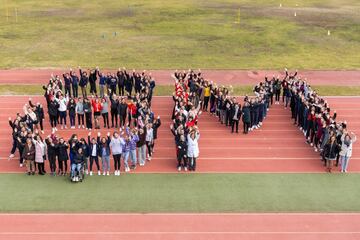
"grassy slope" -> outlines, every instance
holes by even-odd
[[[276,69],[286,67],[302,69],[360,69],[360,32],[358,26],[360,4],[358,0],[282,0],[283,7],[279,8],[279,1],[271,0],[186,0],[180,1],[172,0],[166,1],[126,0],[122,1],[104,0],[70,0],[58,1],[30,0],[18,1],[0,0],[0,68],[15,67],[44,67],[95,66],[114,68],[124,65],[129,67],[153,69],[193,68]],[[240,24],[234,24],[239,7],[241,11]],[[18,8],[18,23],[15,22],[14,7]],[[331,37],[326,35],[328,28],[332,31]],[[9,20],[7,23],[6,10],[9,9]],[[296,10],[298,17],[293,17]]]
[[[360,96],[360,86],[313,86],[321,96]],[[41,85],[0,85],[0,95],[42,95],[43,91]],[[233,90],[232,95],[238,96],[251,95],[253,94],[253,86],[233,86]],[[156,86],[154,96],[168,96],[172,95],[174,89],[173,86],[160,85]]]
[[[85,182],[77,184],[70,183],[68,178],[44,176],[26,176],[22,174],[0,174],[0,212],[139,212],[293,212],[360,212],[360,197],[359,174],[349,174],[345,175],[335,174],[199,174],[134,174],[118,177],[88,177]]]

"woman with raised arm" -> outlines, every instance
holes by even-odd
[[[110,145],[111,141],[110,136],[110,132],[107,133],[107,137],[102,137],[100,140],[100,131],[98,134],[98,142],[100,149],[100,155],[102,162],[103,176],[107,175],[108,177],[110,174]]]
[[[357,139],[356,135],[352,132],[349,134],[345,129],[341,137],[342,144],[340,154],[339,152],[341,163],[341,172],[342,172],[346,173],[350,159],[352,156],[352,149],[353,143],[355,143]]]
[[[191,128],[187,136],[187,154],[189,165],[189,170],[191,171],[195,171],[196,169],[196,161],[199,156],[199,152],[198,141],[200,137],[200,134],[197,127],[196,126]]]

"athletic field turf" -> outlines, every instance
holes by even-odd
[[[241,69],[282,69],[285,64],[288,68],[311,69],[359,69],[360,55],[360,32],[358,27],[360,20],[360,2],[356,0],[309,0],[305,1],[289,0],[186,0],[182,1],[170,0],[166,1],[158,0],[148,1],[144,0],[122,1],[105,0],[101,1],[89,0],[44,1],[32,0],[20,1],[2,0],[0,6],[0,30],[1,56],[0,68],[42,67],[95,66],[117,68],[120,64],[130,68],[163,69],[184,68]]]

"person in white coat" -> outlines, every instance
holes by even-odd
[[[189,133],[187,136],[187,152],[189,168],[190,171],[195,171],[196,169],[196,160],[199,156],[199,152],[198,141],[200,137],[200,134],[197,128],[198,127],[192,127],[194,128],[190,129]]]
[[[40,136],[35,136],[35,139],[34,137],[33,142],[35,146],[35,162],[37,166],[39,175],[44,175],[45,173],[44,162],[46,154],[46,145],[44,141],[42,140]]]
[[[340,154],[339,152],[341,163],[341,172],[347,172],[349,161],[352,155],[352,146],[353,144],[356,140],[356,136],[352,131],[351,134],[349,134],[345,131],[342,136],[341,139],[342,143],[341,148]]]

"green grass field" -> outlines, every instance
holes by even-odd
[[[359,29],[360,15],[360,2],[356,0],[309,0],[305,1],[291,0],[276,1],[272,0],[202,0],[167,1],[157,0],[150,1],[142,0],[122,1],[104,0],[50,1],[28,0],[0,0],[0,68],[4,68],[90,66],[114,68],[125,65],[131,68],[172,69],[176,68],[261,69],[279,69],[285,67],[303,69],[360,69],[360,33]],[[240,9],[240,23],[235,23],[238,19],[238,9]],[[331,30],[331,35],[327,36],[327,30]],[[278,8],[281,1],[283,8]]]
[[[311,86],[322,96],[356,96],[360,95],[360,86]],[[9,85],[3,84],[5,85],[0,85],[0,95],[43,95],[44,93],[43,89],[42,89],[41,85]],[[154,92],[154,96],[171,96],[175,88],[171,85],[157,85]],[[253,86],[233,86],[233,90],[232,95],[234,96],[238,96],[253,95]]]
[[[97,176],[87,177],[83,183],[72,184],[67,177],[27,176],[23,174],[0,174],[0,212],[134,212],[138,213],[175,212],[322,212],[360,212],[360,195],[360,174],[215,174],[130,174],[118,177],[113,176],[107,177]]]

